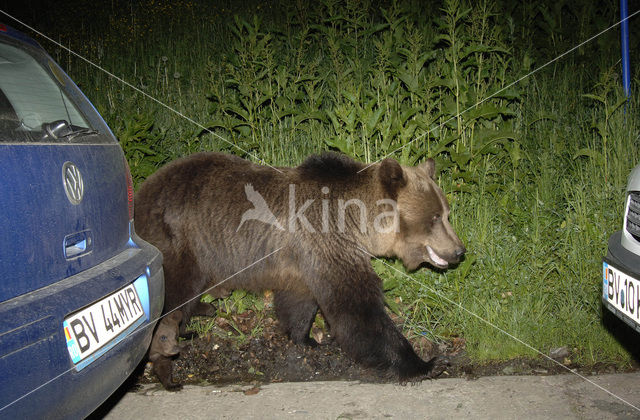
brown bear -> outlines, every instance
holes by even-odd
[[[445,361],[437,358],[423,362],[386,313],[381,280],[371,267],[371,256],[400,258],[410,271],[425,263],[443,269],[459,261],[466,250],[448,220],[449,208],[445,195],[435,182],[434,162],[430,159],[416,167],[406,167],[389,158],[368,167],[343,155],[331,152],[307,158],[298,168],[276,168],[258,165],[238,157],[216,153],[201,153],[177,160],[160,169],[143,183],[136,197],[135,218],[137,233],[163,251],[166,288],[165,312],[180,307],[187,321],[199,308],[198,297],[217,284],[226,289],[273,290],[275,310],[281,327],[295,343],[316,344],[308,335],[316,314],[320,309],[340,347],[355,360],[381,370],[402,381],[432,377],[440,373]]]
[[[174,391],[181,389],[181,385],[173,382],[172,373],[172,358],[181,352],[178,343],[178,339],[180,324],[183,318],[183,314],[180,310],[176,310],[164,316],[159,322],[153,336],[149,351],[149,359],[153,364],[152,370],[162,384],[167,390]]]

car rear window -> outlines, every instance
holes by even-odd
[[[63,80],[55,77],[26,52],[12,45],[0,43],[0,142],[68,142],[82,134],[90,133],[94,130],[62,89]],[[57,68],[51,63],[52,70]]]

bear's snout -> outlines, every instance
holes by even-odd
[[[462,258],[465,254],[466,253],[466,249],[463,244],[455,248],[447,254],[445,254],[447,260],[450,264],[454,264],[459,263]]]
[[[466,252],[466,248],[462,245],[458,246],[451,250],[442,250],[438,251],[434,250],[435,249],[428,245],[426,247],[426,255],[427,259],[434,265],[439,268],[448,268],[450,264],[455,264],[459,263],[462,257]]]
[[[454,253],[457,259],[460,260],[460,259],[466,252],[466,248],[463,246],[461,246],[456,249],[455,249]]]

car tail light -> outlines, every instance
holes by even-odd
[[[628,208],[626,216],[626,230],[633,236],[636,241],[640,241],[640,192],[629,192],[628,195],[629,196],[628,203]]]
[[[125,158],[123,158],[126,175],[127,198],[128,202],[128,209],[129,221],[133,221],[134,215],[134,194],[133,183],[131,174],[129,166]]]

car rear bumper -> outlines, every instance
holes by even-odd
[[[633,278],[640,279],[640,256],[630,251],[623,247],[621,242],[622,238],[622,231],[617,231],[609,237],[607,255],[603,261],[608,264],[623,272]],[[605,287],[601,296],[604,308],[636,330],[640,333],[640,325],[629,316],[611,304],[606,295],[606,280],[603,279]],[[640,300],[638,295],[640,292],[634,290],[632,295],[634,303],[637,300],[636,306],[640,304]],[[640,310],[640,307],[636,307],[635,311]]]
[[[86,416],[104,401],[133,371],[147,352],[157,318],[161,315],[164,299],[164,278],[162,268],[162,256],[156,248],[138,238],[134,238],[135,245],[105,262],[55,284],[18,297],[0,304],[0,371],[2,375],[0,379],[0,418],[81,418]],[[146,274],[149,296],[149,310],[143,323],[93,362],[79,370],[74,365],[69,355],[63,328],[63,318],[79,309],[77,302],[78,295],[85,297],[83,302],[90,304],[111,293],[141,276]]]
[[[608,246],[607,258],[618,267],[632,274],[638,275],[640,278],[640,256],[631,252],[622,246],[621,242],[622,236],[622,231],[617,231],[609,237]]]

